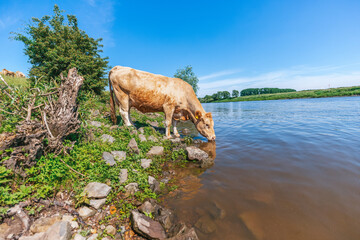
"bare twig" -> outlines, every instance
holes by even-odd
[[[48,96],[47,96],[49,104],[50,104],[51,110],[52,111],[54,111],[52,99],[50,95]]]
[[[46,120],[46,114],[47,113],[43,112],[43,119],[49,134],[51,137],[51,138],[55,138],[54,137],[51,132]]]
[[[15,99],[8,93],[4,90],[1,91],[3,92],[9,97],[13,100]]]
[[[68,168],[71,168],[69,169],[76,173],[86,178],[86,176],[79,172],[74,169],[66,163],[60,158],[60,161],[64,163]]]
[[[40,94],[40,96],[47,96],[55,94],[59,92],[60,91],[56,91],[52,92],[43,94]]]
[[[11,91],[13,91],[13,90],[7,83],[1,75],[0,74],[0,78]]]
[[[31,114],[34,104],[35,104],[36,96],[32,99],[32,100],[30,104],[28,106],[26,121],[29,121],[31,118]]]

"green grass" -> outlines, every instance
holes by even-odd
[[[352,87],[347,87],[333,88],[321,90],[308,90],[286,93],[264,94],[239,97],[235,98],[213,101],[214,102],[227,102],[250,101],[254,101],[271,100],[288,99],[311,98],[337,97],[342,96],[360,96],[360,86],[354,86]]]
[[[29,85],[28,79],[27,78],[13,77],[1,75],[4,79],[10,86],[17,87],[28,87]],[[4,85],[4,84],[1,80],[0,83],[0,87]]]
[[[89,96],[80,103],[79,115],[82,122],[79,132],[69,137],[65,143],[69,147],[74,140],[75,144],[69,153],[62,156],[51,154],[44,155],[37,161],[36,165],[26,170],[27,176],[21,177],[15,174],[10,170],[0,165],[0,214],[7,208],[22,201],[41,198],[45,199],[54,197],[59,191],[71,193],[76,206],[84,205],[88,200],[82,194],[84,187],[90,182],[96,181],[105,183],[113,188],[106,202],[116,207],[117,211],[106,220],[116,219],[122,221],[128,218],[137,201],[143,201],[150,198],[157,199],[157,195],[151,191],[148,182],[149,175],[159,179],[165,166],[172,161],[175,165],[178,159],[186,159],[185,150],[173,150],[174,145],[168,140],[163,140],[162,135],[149,126],[148,121],[161,123],[164,119],[160,116],[145,115],[135,111],[131,112],[132,120],[139,126],[144,126],[144,135],[147,137],[151,135],[158,138],[159,142],[146,141],[141,143],[137,134],[131,132],[135,129],[122,126],[116,129],[110,130],[111,123],[109,117],[108,96]],[[107,165],[102,158],[102,152],[116,151],[127,151],[127,159],[112,166]],[[140,159],[147,158],[146,153],[155,145],[164,147],[165,155],[154,157],[150,168],[144,170],[140,165]],[[124,197],[124,189],[125,185],[132,182],[138,182],[140,191],[130,198]],[[132,154],[128,151],[127,146],[131,138],[136,138],[141,154]],[[128,169],[128,181],[123,184],[119,183],[120,169]],[[109,134],[116,139],[114,143],[103,143],[100,137],[104,134]],[[104,125],[100,128],[89,126],[88,123],[94,120],[99,121]],[[93,116],[90,112],[96,109],[101,113],[97,116]],[[28,207],[34,215],[38,206]],[[12,148],[4,151],[11,152]],[[167,188],[172,191],[170,184]],[[91,135],[93,140],[88,140]]]

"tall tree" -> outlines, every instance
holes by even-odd
[[[233,98],[238,97],[239,97],[239,91],[237,90],[233,90],[232,92],[232,96]]]
[[[73,15],[67,15],[67,22],[65,22],[65,18],[62,14],[63,12],[56,4],[53,9],[54,15],[52,16],[45,15],[40,19],[36,18],[32,18],[30,24],[27,24],[22,33],[13,33],[13,38],[24,43],[25,47],[24,52],[29,57],[29,61],[32,65],[29,74],[32,85],[37,81],[48,81],[54,79],[60,82],[59,74],[67,72],[71,68],[76,67],[80,75],[84,77],[84,81],[83,90],[88,91],[92,91],[98,94],[103,90],[107,83],[105,76],[106,70],[109,69],[107,57],[104,58],[100,56],[102,46],[100,43],[103,39],[95,39],[88,36],[84,31],[79,29],[77,18]]]
[[[175,78],[179,78],[190,84],[193,88],[194,91],[197,95],[198,89],[199,91],[198,82],[199,81],[192,69],[192,66],[188,65],[189,66],[186,66],[182,69],[178,69],[174,75]]]
[[[228,91],[223,91],[222,94],[223,94],[223,98],[226,99],[230,98],[231,95],[230,94]]]

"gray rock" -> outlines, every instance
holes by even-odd
[[[206,234],[208,234],[212,233],[216,230],[216,226],[214,222],[212,220],[208,215],[203,215],[205,216],[200,217],[200,219],[196,222],[195,227],[199,229],[202,232]]]
[[[142,134],[144,134],[144,128],[142,127],[137,130]]]
[[[149,168],[152,162],[152,160],[150,159],[141,159],[141,165],[144,169]]]
[[[132,138],[129,143],[128,146],[129,149],[136,154],[139,154],[140,152],[140,150],[139,149],[136,141],[135,138]]]
[[[115,140],[115,138],[109,135],[105,134],[104,133],[101,137],[102,141],[105,142],[113,143]]]
[[[18,239],[20,240],[42,240],[44,238],[45,234],[45,232],[39,232],[41,233],[37,233],[31,236],[23,236]]]
[[[98,234],[94,233],[96,234],[92,234],[87,240],[96,240],[98,236]]]
[[[90,198],[106,198],[109,193],[110,193],[111,189],[112,188],[107,185],[102,183],[96,182],[91,182],[84,188],[84,192],[87,192],[87,196]]]
[[[134,231],[148,239],[164,239],[166,238],[166,234],[163,228],[160,223],[157,222],[134,209],[131,213],[131,220],[132,226]]]
[[[78,229],[79,228],[79,224],[75,221],[70,221],[72,222],[69,222],[71,226],[72,229]]]
[[[103,152],[102,156],[106,163],[111,166],[115,165],[116,163],[114,159],[114,157],[111,153],[107,152]]]
[[[147,141],[146,137],[144,136],[146,135],[140,134],[139,133],[139,138],[141,142]]]
[[[139,134],[138,133],[136,129],[132,129],[134,130],[131,130],[130,134],[133,135]]]
[[[192,229],[186,229],[182,232],[181,232],[177,235],[171,238],[166,239],[169,240],[199,240],[198,236],[197,235],[194,228],[190,228]]]
[[[96,214],[96,211],[85,206],[83,207],[81,207],[78,211],[79,215],[84,219],[86,219]]]
[[[91,199],[90,202],[90,206],[91,206],[96,209],[100,209],[101,207],[105,205],[106,201],[106,198],[102,199]]]
[[[116,160],[120,162],[124,161],[126,158],[126,152],[124,151],[111,151],[111,154],[114,156],[115,160]]]
[[[181,143],[181,139],[179,138],[173,138],[175,139],[171,139],[169,140],[173,143]]]
[[[89,125],[96,127],[101,127],[102,125],[102,123],[97,121],[91,121],[90,120]]]
[[[30,230],[33,233],[45,232],[47,229],[55,223],[61,220],[61,217],[59,216],[54,216],[50,217],[43,217],[38,219],[31,225]]]
[[[119,126],[118,125],[114,125],[110,127],[111,132],[112,131],[119,128]]]
[[[168,231],[169,231],[172,226],[175,225],[175,217],[173,213],[169,209],[165,208],[160,208],[159,211],[159,216],[156,217],[156,220],[161,223],[161,224],[167,232]]]
[[[74,236],[74,239],[72,240],[86,240],[86,237],[84,237],[78,233]]]
[[[125,191],[126,189],[125,196],[127,197],[134,194],[135,192],[139,191],[138,184],[139,183],[129,183],[129,184],[125,186]]]
[[[62,220],[62,221],[66,221],[70,222],[73,221],[74,217],[71,215],[65,214],[67,215],[63,215]]]
[[[121,184],[125,183],[128,179],[128,170],[126,169],[121,169],[120,172],[119,178],[120,184]]]
[[[191,147],[186,147],[187,154],[189,159],[192,160],[196,160],[200,161],[202,169],[210,166],[214,163],[214,159],[209,158],[209,155],[204,151],[194,146],[189,146]]]
[[[148,140],[154,142],[158,142],[159,140],[154,136],[152,135],[148,137]]]
[[[147,123],[155,127],[158,127],[159,125],[159,123],[155,121],[147,121]]]
[[[224,219],[226,215],[226,211],[216,202],[214,202],[211,204],[212,206],[208,211],[211,216],[215,219]]]
[[[108,225],[105,229],[108,234],[115,235],[116,233],[116,228],[111,225]]]
[[[65,215],[62,217],[62,221],[66,221],[70,223],[72,229],[76,229],[79,228],[79,224],[75,221],[74,222],[74,217],[71,215]]]
[[[147,201],[145,201],[139,208],[140,211],[145,214],[145,213],[149,214],[151,213],[152,215],[155,211],[155,207],[151,202]]]
[[[148,177],[148,182],[150,186],[150,189],[157,194],[159,194],[161,191],[159,182],[153,177],[151,176]]]
[[[71,227],[69,223],[70,222],[64,221],[59,221],[61,222],[57,222],[54,224],[47,230],[43,239],[46,240],[67,240],[71,239]]]
[[[154,156],[163,155],[164,153],[164,147],[160,146],[153,146],[147,154],[147,156]]]

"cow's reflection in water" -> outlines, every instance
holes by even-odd
[[[204,151],[208,154],[210,159],[213,160],[215,160],[216,156],[216,142],[214,141],[211,141],[207,142],[203,142],[199,144],[199,148]]]

